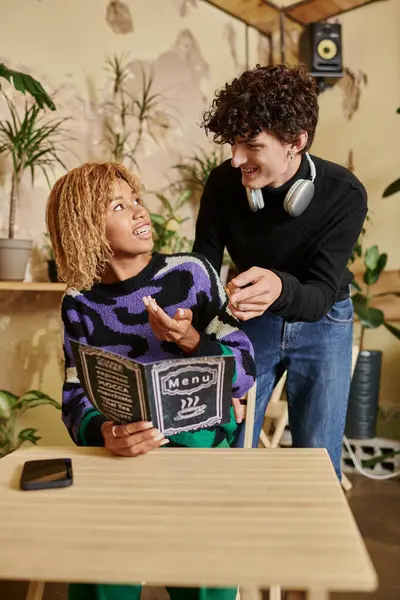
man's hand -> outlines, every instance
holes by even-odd
[[[152,423],[148,422],[138,422],[121,425],[116,425],[109,421],[102,424],[101,430],[104,440],[106,448],[118,456],[131,457],[144,454],[155,448],[163,446],[169,442],[159,430],[155,429]]]
[[[230,302],[229,307],[234,316],[240,320],[245,321],[263,314],[273,303],[280,296],[282,289],[282,281],[276,274],[269,270],[258,267],[253,267],[248,270],[240,274],[228,283],[227,290]],[[249,287],[242,287],[247,285]]]
[[[200,335],[192,325],[192,321],[193,315],[191,310],[181,308],[177,310],[173,318],[169,317],[161,307],[157,305],[156,301],[149,296],[142,299],[147,309],[148,313],[149,322],[155,335],[158,339],[176,343],[185,353],[189,354],[195,351],[200,342]]]

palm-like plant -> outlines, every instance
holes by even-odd
[[[104,140],[107,151],[113,161],[121,163],[128,162],[128,166],[135,165],[138,169],[137,153],[142,143],[145,132],[157,143],[159,143],[147,125],[151,124],[159,107],[162,98],[161,94],[153,92],[154,82],[154,77],[152,73],[147,73],[141,65],[141,81],[140,92],[136,95],[129,90],[128,82],[132,74],[129,68],[127,57],[114,56],[106,60],[106,68],[110,72],[112,80],[112,99],[105,103],[105,114],[104,125],[105,133]]]
[[[174,165],[174,166],[180,173],[182,180],[182,184],[193,192],[202,192],[212,170],[224,161],[222,149],[214,150],[210,153],[208,153],[202,148],[196,151],[193,155],[187,158],[184,162]]]
[[[17,433],[17,426],[19,418],[23,415],[26,410],[40,406],[49,405],[61,410],[61,405],[55,400],[40,391],[34,390],[29,391],[19,397],[7,391],[0,390],[0,458],[20,447],[26,441],[36,444],[41,438],[37,435],[37,430],[32,428],[27,428],[22,430]]]
[[[43,173],[50,187],[49,170],[53,170],[56,165],[61,165],[64,169],[66,167],[59,154],[64,148],[63,139],[65,139],[65,133],[63,126],[68,118],[53,119],[48,120],[38,104],[34,103],[30,105],[26,102],[21,115],[15,104],[3,93],[10,115],[9,119],[0,121],[0,153],[12,157],[12,175],[8,234],[10,238],[15,238],[15,220],[17,203],[19,199],[20,185],[25,171],[29,169],[33,185],[38,168]]]

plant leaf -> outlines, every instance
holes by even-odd
[[[376,294],[373,295],[374,298],[380,297],[391,296],[400,297],[400,292],[394,291],[387,291],[389,292],[384,292]]]
[[[383,323],[386,328],[389,331],[398,339],[400,340],[400,329],[399,329],[394,326],[386,322]]]
[[[47,405],[51,405],[58,409],[61,409],[61,404],[47,395],[37,390],[30,390],[24,394],[18,399],[14,408],[22,412],[28,409],[38,406]]]
[[[380,326],[384,323],[384,314],[381,310],[374,308],[368,306],[368,301],[366,297],[359,293],[356,293],[352,298],[354,310],[361,322],[364,327],[372,329],[376,328]]]
[[[164,208],[168,211],[169,214],[172,214],[173,210],[172,204],[169,201],[164,194],[160,193],[156,193],[156,196],[162,204]]]
[[[40,436],[36,435],[37,430],[32,428],[28,428],[21,430],[18,435],[18,439],[19,443],[20,446],[23,442],[28,441],[36,445],[37,441],[41,440]]]
[[[379,259],[379,250],[377,245],[374,245],[368,249],[367,250],[365,254],[364,262],[367,269],[373,271],[377,268]]]
[[[393,182],[385,189],[383,193],[383,197],[388,197],[400,191],[400,179],[397,179],[397,180]]]
[[[8,81],[19,91],[24,94],[27,92],[32,95],[40,108],[43,109],[45,105],[52,110],[56,109],[54,102],[41,85],[40,82],[31,77],[30,75],[9,69],[5,64],[0,63],[0,77],[4,78]]]
[[[365,468],[369,468],[373,467],[377,464],[384,462],[388,459],[392,458],[400,454],[400,450],[394,450],[367,460],[363,460],[361,465]]]
[[[183,192],[179,198],[175,207],[175,210],[178,210],[185,204],[190,200],[192,194],[191,190],[187,190]]]
[[[379,256],[376,272],[379,278],[379,276],[384,269],[387,263],[387,259],[388,257],[387,253],[383,253]]]
[[[355,279],[353,279],[352,283],[351,281],[351,285],[356,291],[360,292],[362,291],[361,288]]]
[[[151,219],[154,224],[158,224],[164,226],[165,222],[165,217],[154,213],[150,213]]]
[[[4,390],[0,390],[0,419],[9,419],[16,404],[18,397],[10,392]]]

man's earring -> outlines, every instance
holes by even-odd
[[[289,150],[289,159],[292,160],[293,158],[293,154],[292,150]]]

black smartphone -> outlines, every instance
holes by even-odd
[[[55,459],[34,460],[25,462],[20,479],[20,488],[23,490],[31,490],[50,489],[71,486],[73,482],[72,467],[71,459],[67,458]]]

